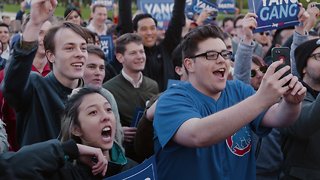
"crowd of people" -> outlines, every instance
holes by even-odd
[[[22,23],[19,30],[6,19],[0,23],[0,120],[0,179],[102,179],[121,173],[138,165],[153,155],[156,159],[158,179],[232,179],[285,180],[296,179],[307,180],[320,179],[320,161],[318,139],[320,135],[320,123],[318,113],[320,108],[320,10],[312,1],[306,8],[299,4],[298,25],[265,32],[253,33],[257,26],[257,14],[251,13],[225,17],[221,22],[214,18],[208,21],[211,12],[205,9],[191,20],[185,16],[186,1],[174,0],[172,16],[166,31],[160,30],[156,19],[150,14],[139,12],[133,14],[131,0],[119,0],[112,17],[108,17],[108,7],[98,3],[91,6],[91,17],[88,23],[84,20],[78,7],[71,5],[66,8],[63,19],[54,16],[57,0],[32,0],[30,13],[26,14],[27,3],[23,1],[14,21]],[[284,62],[273,59],[273,49],[279,47],[290,47],[289,66],[283,66]],[[111,35],[114,43],[114,56],[110,60],[101,48],[100,37]]]

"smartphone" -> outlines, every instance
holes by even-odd
[[[283,63],[279,66],[276,68],[276,72],[277,71],[285,66],[290,66],[290,48],[286,47],[274,47],[273,49],[272,47],[271,54],[273,62],[278,61],[283,61]],[[283,75],[282,75],[280,79],[281,79],[286,76],[290,74],[291,72],[291,70],[289,70]],[[288,81],[284,86],[290,85],[289,84],[290,80],[289,83]]]

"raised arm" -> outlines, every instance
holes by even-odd
[[[174,3],[174,5],[172,15],[168,28],[165,33],[165,37],[163,41],[164,45],[164,48],[165,46],[170,54],[171,54],[175,47],[180,43],[181,39],[182,29],[185,24],[185,18],[184,11],[186,2],[185,1],[187,0],[175,0]]]
[[[299,76],[298,71],[297,73],[296,63],[294,55],[294,52],[297,47],[304,42],[308,40],[308,35],[309,31],[313,28],[316,22],[316,19],[320,12],[318,8],[314,6],[311,5],[315,3],[309,3],[307,11],[301,6],[300,7],[300,11],[298,15],[300,23],[298,26],[295,26],[295,31],[293,35],[293,41],[291,45],[290,55],[291,59],[291,62],[292,74],[296,76]]]
[[[254,51],[254,47],[253,34],[252,29],[256,28],[257,24],[256,19],[257,16],[253,13],[247,13],[243,20],[243,26],[242,30],[244,33],[244,37],[242,37],[235,55],[234,71],[233,78],[237,80],[240,80],[248,84],[250,84],[250,73],[253,51]]]
[[[241,128],[252,121],[260,114],[278,101],[280,97],[286,93],[289,89],[289,86],[282,86],[290,80],[294,85],[292,88],[292,93],[296,102],[288,97],[284,99],[287,104],[282,104],[284,108],[293,108],[292,110],[288,109],[282,114],[277,113],[269,116],[269,110],[262,120],[263,125],[268,125],[269,127],[276,126],[283,126],[288,124],[287,120],[295,117],[289,115],[294,115],[300,111],[296,112],[300,105],[299,101],[301,102],[305,94],[306,89],[298,82],[296,77],[294,81],[291,74],[279,80],[279,79],[290,67],[285,67],[276,72],[275,71],[276,67],[280,65],[281,62],[273,62],[266,73],[259,89],[255,94],[235,105],[231,107],[208,116],[201,119],[197,118],[193,118],[186,121],[180,126],[173,138],[174,141],[179,144],[190,147],[205,147],[219,142],[231,136]],[[273,120],[277,119],[280,123],[276,124]]]
[[[119,0],[119,13],[118,24],[119,36],[124,34],[127,33],[132,33],[133,31],[132,14],[132,0]]]
[[[42,25],[53,13],[56,6],[56,0],[32,0],[32,5],[30,13],[30,20],[27,24],[23,33],[22,37],[20,37],[20,41],[15,44],[13,49],[13,53],[10,57],[10,63],[7,69],[5,79],[4,77],[3,92],[3,96],[7,99],[9,104],[17,110],[21,108],[25,108],[25,102],[26,104],[32,94],[31,90],[32,86],[29,82],[29,75],[31,70],[32,64],[38,45],[37,41],[39,32]]]

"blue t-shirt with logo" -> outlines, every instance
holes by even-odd
[[[192,118],[202,118],[232,106],[245,99],[255,93],[254,88],[239,81],[227,81],[226,87],[221,93],[221,95],[217,101],[203,94],[197,90],[189,83],[181,83],[168,89],[159,99],[154,119],[155,139],[155,150],[157,157],[157,163],[159,179],[213,179],[217,180],[222,179],[230,180],[239,179],[244,179],[246,180],[255,179],[255,161],[254,152],[252,144],[252,135],[253,131],[260,136],[266,135],[270,130],[270,128],[264,128],[259,126],[264,115],[263,111],[256,119],[242,128],[230,137],[212,146],[199,148],[191,148],[180,145],[171,140],[178,129],[184,122]]]

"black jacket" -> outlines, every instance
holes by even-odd
[[[312,90],[308,85],[304,83],[308,90],[305,99],[303,100],[301,112],[299,117],[294,124],[287,128],[281,129],[284,141],[282,145],[284,156],[284,173],[285,175],[283,179],[290,179],[313,180],[320,179],[320,145],[319,141],[320,137],[320,118],[319,114],[320,110],[320,94]]]
[[[158,83],[160,92],[164,91],[167,86],[168,79],[174,79],[175,77],[174,69],[172,60],[171,55],[176,46],[180,43],[181,40],[182,28],[185,24],[185,17],[184,13],[185,5],[185,0],[175,0],[171,19],[167,30],[166,31],[164,40],[152,47],[151,48],[145,47],[146,59],[146,65],[143,74],[154,80]],[[129,32],[133,32],[131,19],[132,15],[131,6],[131,0],[119,0],[119,28],[120,34],[124,34]]]
[[[3,95],[7,100],[11,107],[15,109],[17,116],[17,132],[18,142],[22,148],[22,146],[51,139],[58,137],[61,127],[60,120],[61,113],[64,108],[64,104],[67,99],[67,97],[72,91],[72,89],[65,87],[57,80],[52,72],[45,77],[31,71],[32,64],[37,48],[35,46],[31,51],[25,50],[20,47],[20,43],[16,43],[13,48],[13,53],[9,62],[3,84]],[[79,79],[79,87],[83,82]]]
[[[119,173],[129,169],[136,165],[136,163],[128,158],[126,163],[108,162],[107,176],[103,177],[99,175],[94,176],[91,171],[91,168],[78,162],[76,164],[72,163],[72,159],[77,159],[79,156],[78,148],[73,140],[62,143],[55,139],[23,147],[17,152],[10,152],[0,155],[0,179],[34,179],[63,180],[96,180],[105,178]],[[124,156],[122,151],[118,156]],[[113,148],[118,145],[114,144]]]

